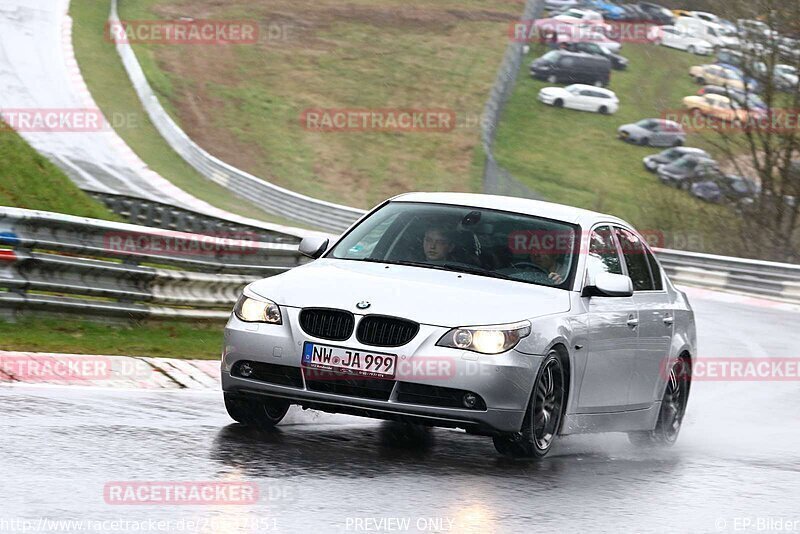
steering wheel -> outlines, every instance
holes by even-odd
[[[537,270],[542,273],[545,277],[549,277],[550,272],[538,265],[532,262],[522,261],[516,262],[511,264],[513,268],[522,269],[533,269]]]

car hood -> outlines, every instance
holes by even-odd
[[[508,323],[534,317],[570,311],[570,292],[566,290],[454,272],[416,267],[324,258],[275,276],[254,282],[248,288],[255,294],[284,306],[299,307],[325,307],[343,309],[359,314],[369,313],[409,318],[423,324],[451,327]],[[362,301],[368,301],[372,305],[366,310],[359,310],[355,305]]]
[[[559,87],[547,87],[540,90],[540,93],[547,95],[556,96],[561,96],[572,95],[566,89]]]

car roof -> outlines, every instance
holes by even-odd
[[[570,84],[570,86],[574,86],[582,89],[586,89],[593,90],[599,92],[604,93],[610,96],[615,96],[615,93],[611,90],[604,88],[586,84]]]
[[[395,201],[445,204],[507,211],[577,224],[583,227],[589,227],[598,222],[612,222],[630,226],[627,222],[614,216],[570,206],[525,198],[483,194],[448,192],[413,192],[399,195],[389,200]]]

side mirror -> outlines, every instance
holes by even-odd
[[[594,285],[588,285],[584,290],[584,296],[626,297],[632,296],[633,292],[633,285],[629,276],[622,275],[605,272],[601,272],[595,276]]]
[[[315,237],[304,237],[299,246],[299,252],[303,255],[315,259],[319,258],[327,249],[329,242],[329,238]]]

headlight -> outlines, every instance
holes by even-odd
[[[468,350],[485,354],[497,354],[508,351],[516,346],[521,339],[529,335],[531,331],[531,326],[529,320],[506,325],[497,325],[477,327],[462,327],[451,329],[437,341],[437,346]]]
[[[237,302],[234,308],[234,314],[241,320],[247,322],[260,322],[274,324],[281,324],[282,320],[280,310],[277,304],[267,299],[260,300],[242,295]]]

